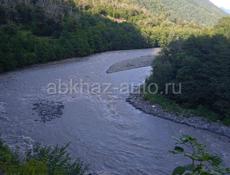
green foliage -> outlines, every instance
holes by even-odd
[[[156,3],[156,6],[159,7],[159,11],[154,13],[147,7],[152,6],[149,4],[145,7],[139,0],[138,2],[131,0],[102,0],[98,1],[86,0],[75,0],[78,5],[84,9],[89,13],[96,15],[100,15],[113,21],[117,21],[121,23],[127,22],[136,26],[147,41],[151,46],[165,46],[173,40],[177,38],[185,38],[193,34],[198,34],[203,28],[192,22],[178,22],[169,20],[167,16],[167,12],[163,9],[162,9],[160,4]]]
[[[207,151],[205,146],[199,143],[198,143],[197,139],[194,138],[190,136],[184,136],[176,140],[178,141],[177,142],[175,147],[173,151],[170,152],[176,155],[182,155],[187,158],[191,160],[191,164],[177,167],[173,172],[172,175],[184,175],[182,174],[191,175],[225,175],[229,173],[230,173],[230,169],[228,168],[224,168],[221,163],[223,163],[222,162],[221,158],[216,155],[212,155]]]
[[[27,153],[24,160],[19,161],[17,154],[12,152],[6,145],[0,142],[0,169],[7,175],[11,175],[15,174],[20,175],[72,175],[85,175],[86,168],[81,161],[78,160],[73,162],[66,150],[68,145],[61,147],[57,146],[53,147],[42,147],[38,145],[30,152]]]
[[[216,35],[212,36],[204,35],[203,36],[191,37],[190,38],[173,42],[166,48],[162,52],[158,58],[154,61],[153,68],[154,72],[148,80],[147,83],[156,82],[159,87],[159,92],[163,92],[163,95],[175,101],[179,104],[191,108],[196,108],[202,105],[203,106],[219,114],[219,120],[225,121],[229,121],[230,113],[229,107],[230,105],[230,78],[229,69],[230,61],[229,57],[230,53],[230,40],[221,35]],[[168,83],[173,83],[177,85],[181,82],[182,94],[176,94],[171,91],[165,94],[165,85]]]
[[[222,18],[214,28],[217,33],[222,34],[227,37],[230,38],[230,29],[229,31],[230,27],[230,17],[224,17],[226,18]]]
[[[0,18],[4,21],[0,25],[0,72],[8,71],[17,68],[38,63],[44,63],[50,61],[57,60],[69,57],[84,56],[94,53],[110,50],[130,49],[141,48],[150,46],[136,27],[128,23],[124,23],[120,24],[105,18],[98,15],[93,15],[87,12],[79,11],[78,7],[73,2],[71,5],[70,1],[56,1],[50,5],[48,1],[42,2],[38,0],[37,2],[28,1],[28,3],[11,1],[7,4],[0,5]],[[44,7],[39,5],[42,3],[47,3]]]
[[[214,5],[208,0],[156,0],[135,0],[150,10],[155,14],[161,14],[163,10],[165,12],[164,13],[170,20],[178,22],[188,21],[192,21],[201,25],[213,25],[221,18],[227,15],[222,10],[218,8]]]
[[[173,20],[170,16],[170,9],[165,8],[171,5],[168,0],[161,0],[161,3],[147,0],[143,1],[129,0],[102,0],[98,1],[94,0],[49,0],[45,1],[41,0],[27,0],[29,1],[20,0],[16,1],[12,0],[5,0],[0,2],[0,72],[2,72],[37,63],[44,63],[50,61],[63,59],[69,57],[78,57],[109,50],[132,49],[161,46],[165,47],[172,41],[181,38],[185,39],[192,35],[199,36],[205,28],[199,26],[195,23],[197,16],[189,12],[185,14],[195,20],[184,21],[177,18]],[[193,9],[204,9],[205,5],[209,4],[210,9],[208,11],[214,15],[211,19],[215,21],[215,19],[221,17],[219,10],[215,8],[208,3],[196,2],[195,4],[188,2],[179,3],[173,0],[172,7],[177,6],[175,13],[179,11],[179,6],[186,6],[186,3],[192,5]],[[206,21],[211,21],[204,18],[200,17]]]
[[[37,161],[41,162],[45,164],[45,169],[43,170],[46,170],[48,175],[57,175],[55,174],[62,175],[66,175],[64,174],[73,175],[82,175],[84,174],[86,169],[81,161],[78,160],[73,162],[70,156],[67,152],[66,150],[68,146],[68,145],[61,147],[57,146],[53,147],[42,147],[38,145],[34,148],[33,152],[27,154],[27,161],[33,165],[33,161]]]

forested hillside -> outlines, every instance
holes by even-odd
[[[1,1],[0,10],[0,72],[11,70],[20,67],[37,63],[44,63],[48,61],[57,60],[69,57],[78,56],[83,56],[98,52],[109,50],[128,49],[149,47],[145,40],[136,27],[128,23],[118,23],[99,15],[93,15],[82,10],[71,1],[61,1],[57,0],[53,1],[50,0],[46,1],[39,0],[35,1],[18,1],[9,0],[5,1]]]
[[[98,52],[110,50],[143,48],[164,45],[174,38],[181,36],[182,37],[188,36],[192,33],[197,33],[201,30],[198,26],[188,23],[177,24],[169,21],[164,14],[155,16],[146,9],[135,3],[132,3],[128,0],[99,0],[101,1],[87,0],[20,0],[16,1],[12,0],[1,0],[0,5],[0,72],[8,71],[20,67],[37,63],[44,63],[48,61],[57,60],[69,57],[78,56],[83,56]]]
[[[218,8],[208,0],[135,0],[138,2],[146,8],[148,9],[154,14],[158,13],[162,13],[162,8],[168,16],[172,21],[188,21],[200,24],[201,25],[214,25],[218,20],[227,15],[222,10]]]
[[[167,9],[157,1],[153,9],[153,0],[147,4],[148,1],[124,0],[20,0],[16,1],[12,0],[2,0],[0,3],[0,72],[8,71],[16,68],[38,63],[44,63],[50,61],[57,60],[69,57],[85,56],[93,53],[111,50],[144,48],[148,47],[165,46],[172,41],[179,38],[187,38],[192,34],[197,36],[201,34],[204,29],[208,34],[210,30],[200,26],[193,22],[196,18],[191,22],[178,19],[171,20]],[[213,7],[213,14],[216,14],[219,10]],[[210,16],[209,21],[216,18]],[[177,14],[175,9],[172,14]],[[188,12],[191,17],[193,13]]]
[[[157,83],[160,92],[164,92],[156,95],[162,95],[168,99],[172,100],[184,108],[201,112],[209,118],[222,121],[226,124],[230,125],[230,64],[230,18],[226,17],[219,21],[219,23],[212,29],[213,33],[209,36],[206,32],[199,36],[192,36],[187,39],[182,39],[172,42],[165,48],[157,59],[153,62],[153,73],[147,81],[147,84]],[[181,84],[181,93],[176,95],[173,91],[165,92],[165,88],[166,83],[173,83],[178,88],[179,84]],[[150,98],[149,99],[157,98],[153,93]]]
[[[183,21],[179,22],[174,22],[169,20],[167,14],[162,8],[161,12],[154,15],[152,12],[138,3],[136,3],[131,0],[102,0],[98,1],[90,0],[75,0],[77,6],[89,13],[95,15],[99,15],[116,22],[121,23],[128,23],[132,24],[137,27],[140,31],[142,35],[151,46],[164,46],[174,39],[178,37],[182,37],[183,38],[187,37],[192,34],[199,34],[203,28],[196,24],[192,22],[187,22]]]

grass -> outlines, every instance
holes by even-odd
[[[23,159],[24,160],[19,160],[18,154],[11,151],[7,145],[0,140],[0,171],[6,175],[16,175],[14,174],[21,175],[84,175],[86,170],[86,166],[84,166],[82,162],[78,160],[72,160],[70,156],[66,150],[68,145],[61,147],[57,146],[53,147],[43,147],[39,145],[35,146],[31,152],[27,152]]]
[[[157,104],[161,106],[164,111],[168,112],[172,112],[180,115],[187,116],[189,117],[193,115],[203,117],[211,121],[218,122],[221,117],[220,115],[203,106],[198,106],[195,108],[189,108],[182,105],[178,104],[174,101],[163,96],[158,94],[151,94],[147,92],[145,92],[144,95],[144,99],[151,102],[153,104]],[[222,123],[228,126],[230,126],[230,120],[226,119],[222,121],[219,122],[223,122]]]

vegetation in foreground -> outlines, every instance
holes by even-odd
[[[192,36],[187,39],[178,40],[171,43],[163,50],[158,58],[153,62],[153,73],[145,83],[149,84],[153,82],[157,84],[159,89],[159,94],[148,98],[155,102],[159,102],[169,108],[173,108],[181,110],[181,107],[191,109],[195,112],[199,111],[209,118],[222,121],[227,124],[230,124],[230,71],[230,39],[229,30],[230,18],[223,18],[213,30],[215,34],[211,35],[204,34],[201,36]],[[169,83],[174,84],[176,89],[178,89],[181,83],[181,93],[177,94],[173,93],[173,90],[165,92],[165,85]],[[160,96],[167,98],[167,103]],[[216,115],[212,114],[216,113]]]
[[[14,153],[0,140],[0,172],[2,172],[6,175],[65,175],[84,175],[86,171],[86,168],[80,160],[73,162],[69,155],[66,151],[67,146],[63,147],[46,147],[36,146],[32,152],[28,152],[23,160],[19,160],[18,155]],[[221,158],[216,155],[212,155],[206,150],[205,146],[201,144],[194,138],[190,136],[183,136],[177,140],[174,150],[170,152],[176,155],[182,155],[186,158],[191,159],[191,164],[183,166],[176,167],[172,174],[173,175],[226,175],[230,173],[230,169],[222,166],[222,162]]]
[[[176,155],[182,155],[190,160],[191,160],[191,164],[177,167],[173,172],[172,175],[221,175],[225,175],[230,174],[230,168],[226,168],[222,165],[222,161],[220,157],[216,155],[211,154],[207,151],[205,146],[201,144],[194,138],[190,136],[182,136],[181,138],[177,139],[177,142],[174,150],[170,152]]]
[[[86,166],[82,162],[78,160],[74,162],[69,155],[66,150],[68,146],[60,147],[59,146],[53,147],[46,147],[36,146],[31,152],[27,152],[23,160],[20,160],[18,154],[11,151],[7,145],[0,141],[0,172],[2,171],[6,175],[16,175],[14,174],[21,175],[84,175],[86,170]]]

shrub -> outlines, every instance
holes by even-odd
[[[229,57],[230,53],[230,40],[220,35],[208,36],[204,35],[204,36],[191,37],[187,39],[173,42],[166,48],[162,52],[158,58],[153,62],[153,73],[146,83],[156,82],[159,87],[159,92],[163,92],[163,95],[174,100],[178,103],[193,108],[201,105],[205,106],[214,111],[222,116],[220,120],[228,119],[230,116],[230,76],[229,69],[230,61]],[[165,93],[165,85],[168,83],[173,83],[177,84],[181,83],[182,87],[182,94],[174,94],[172,92]]]
[[[79,160],[73,161],[69,154],[68,154],[66,150],[68,145],[61,147],[57,146],[53,147],[43,147],[39,145],[35,146],[33,150],[27,153],[25,157],[22,161],[19,161],[17,154],[12,152],[1,140],[0,143],[0,170],[2,170],[5,175],[11,175],[15,174],[20,175],[72,175],[84,175],[86,171],[86,166]]]
[[[225,175],[230,173],[230,168],[226,168],[222,166],[222,161],[220,157],[219,156],[210,154],[206,149],[204,145],[198,143],[197,139],[190,136],[182,136],[182,137],[178,139],[173,151],[169,151],[172,153],[178,155],[182,155],[187,158],[191,160],[191,164],[190,164],[183,166],[176,167],[172,174],[173,175],[185,175],[183,174],[190,175]],[[188,151],[185,150],[188,149]]]

